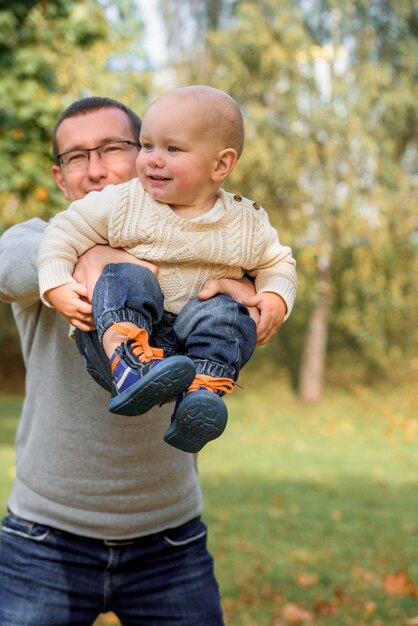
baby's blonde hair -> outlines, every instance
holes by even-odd
[[[232,148],[236,150],[239,159],[242,153],[244,145],[244,124],[241,112],[236,102],[230,95],[223,91],[213,87],[205,85],[193,85],[175,89],[168,92],[156,101],[168,98],[179,98],[180,100],[187,96],[194,98],[199,106],[201,110],[205,126],[208,132],[217,136],[221,148]]]

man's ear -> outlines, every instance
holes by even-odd
[[[54,164],[51,168],[51,172],[53,177],[55,180],[57,185],[62,192],[66,200],[69,200],[66,182],[64,176],[63,178],[62,172],[60,167]]]
[[[229,175],[232,171],[235,166],[238,159],[238,155],[236,150],[232,148],[227,148],[222,150],[217,154],[216,161],[216,165],[213,171],[212,175],[212,179],[217,182],[221,182],[225,180]]]

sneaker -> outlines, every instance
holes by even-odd
[[[138,328],[133,329],[117,323],[117,330],[127,335],[128,341],[117,347],[110,360],[113,382],[114,394],[108,406],[110,412],[129,416],[142,415],[156,405],[168,401],[182,392],[190,385],[195,376],[195,366],[192,360],[187,357],[178,355],[163,359],[163,350],[149,346],[147,330]]]
[[[197,453],[209,442],[219,437],[225,429],[227,422],[227,412],[226,405],[220,396],[234,391],[234,380],[227,378],[218,378],[197,374],[191,386],[178,397],[170,425],[164,436],[164,440],[171,445],[186,452]]]

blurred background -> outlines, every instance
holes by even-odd
[[[245,152],[226,188],[237,190],[264,205],[285,242],[291,245],[298,261],[299,291],[294,314],[262,356],[278,367],[286,365],[291,385],[302,400],[314,403],[322,398],[324,385],[368,384],[418,374],[417,282],[418,258],[418,124],[418,9],[414,0],[346,0],[256,0],[16,0],[0,3],[0,230],[32,216],[47,218],[66,206],[51,176],[51,131],[60,112],[74,100],[85,95],[105,95],[122,100],[140,113],[159,94],[175,86],[199,83],[209,84],[229,92],[241,105],[247,127]],[[3,351],[19,353],[8,306],[1,306],[0,340]],[[1,378],[10,376],[10,359]]]
[[[38,215],[46,219],[66,206],[50,174],[52,129],[61,111],[79,97],[97,94],[122,100],[140,115],[154,98],[175,86],[206,83],[229,92],[242,108],[246,129],[245,152],[225,187],[254,199],[266,208],[284,243],[290,245],[298,262],[299,291],[293,314],[270,345],[260,348],[242,375],[244,388],[228,400],[232,417],[225,435],[201,456],[201,473],[211,537],[229,626],[285,626],[289,624],[417,626],[418,566],[417,533],[418,422],[416,404],[418,373],[418,5],[413,0],[101,0],[0,0],[0,233],[13,224]],[[4,504],[13,474],[13,441],[25,382],[18,340],[8,305],[0,304],[0,386],[1,450],[0,494]],[[106,615],[99,624],[118,624],[114,615]]]

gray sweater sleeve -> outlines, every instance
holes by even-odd
[[[40,243],[47,223],[39,218],[34,218],[10,228],[0,237],[0,300],[9,303],[16,302],[28,304],[35,302],[39,299],[37,260]]]

